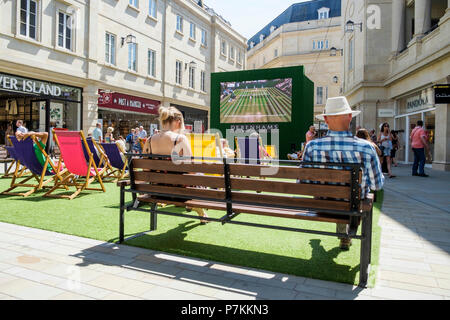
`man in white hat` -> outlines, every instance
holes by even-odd
[[[311,141],[306,145],[303,157],[303,161],[308,162],[325,162],[348,163],[362,163],[363,176],[361,187],[362,192],[361,199],[365,198],[371,189],[376,190],[380,190],[384,183],[384,178],[378,156],[374,148],[369,141],[357,138],[353,136],[349,129],[352,118],[360,113],[360,111],[353,111],[350,107],[345,97],[328,98],[323,114],[316,116],[316,118],[327,123],[329,130],[326,136],[320,139],[316,139]],[[342,237],[340,240],[340,248],[344,250],[348,250],[352,240],[348,237]],[[347,224],[337,224],[337,233],[348,233]]]

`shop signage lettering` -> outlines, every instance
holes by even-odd
[[[100,89],[99,91],[98,106],[106,108],[145,113],[150,114],[158,114],[159,106],[161,102],[159,101],[117,93],[115,92],[107,92]]]
[[[378,112],[378,117],[394,117],[394,110],[390,109],[379,109]]]
[[[257,131],[262,130],[272,130],[279,129],[278,124],[269,124],[265,125],[232,125],[229,127],[233,130],[253,130]]]
[[[406,107],[408,112],[412,112],[413,111],[422,109],[429,105],[429,101],[427,96],[426,95],[424,96],[418,96],[408,99],[406,103]]]
[[[438,85],[434,86],[435,103],[438,104],[446,104],[450,103],[450,84],[441,84],[443,85]]]
[[[54,96],[56,97],[61,96],[62,91],[60,87],[56,85],[40,81],[32,80],[27,80],[23,78],[8,76],[0,74],[0,89],[9,90],[9,91],[30,93],[42,95]]]

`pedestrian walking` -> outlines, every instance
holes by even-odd
[[[414,155],[414,161],[412,169],[412,175],[415,176],[428,177],[424,170],[425,162],[426,159],[425,154],[425,149],[429,155],[430,153],[429,147],[427,141],[427,135],[423,127],[423,121],[419,120],[416,126],[412,131],[410,137],[411,145]]]

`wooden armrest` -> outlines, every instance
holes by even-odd
[[[123,181],[118,181],[117,184],[118,187],[122,187],[122,186],[124,187],[130,185],[130,181],[128,180],[121,180]]]
[[[364,212],[368,212],[372,210],[373,204],[374,194],[371,194],[369,193],[366,198],[362,200],[361,207],[362,211]]]

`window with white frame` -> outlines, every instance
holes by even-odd
[[[115,52],[116,50],[115,46],[116,40],[115,36],[107,32],[105,34],[105,62],[114,65],[116,64],[116,56],[115,58],[116,53]]]
[[[178,32],[183,33],[183,17],[179,15],[177,15],[176,29]]]
[[[226,56],[226,42],[227,41],[223,40],[221,42],[221,54],[225,56]]]
[[[38,19],[38,2],[34,0],[20,0],[20,35],[31,38],[37,41]]]
[[[235,58],[235,48],[232,46],[230,46],[230,60],[234,60]]]
[[[148,75],[153,76],[151,77],[156,77],[156,52],[153,50],[149,49],[148,52]]]
[[[57,45],[60,47],[70,50],[72,50],[72,16],[66,13],[59,11],[58,14],[58,36]]]
[[[176,71],[175,80],[176,84],[182,85],[182,62],[177,60],[176,63]]]
[[[193,67],[189,67],[189,87],[193,89],[195,88],[195,68]]]
[[[278,49],[274,49],[274,57],[278,57]]]
[[[128,46],[128,69],[136,72],[137,70],[137,44],[135,43],[129,43]]]
[[[329,17],[329,13],[330,9],[325,7],[321,7],[323,8],[318,9],[318,17],[319,21],[321,19],[328,19]]]
[[[196,38],[196,26],[192,21],[190,24],[190,38],[195,40]]]
[[[349,50],[348,70],[352,70],[354,67],[354,40],[352,37],[349,41]]]
[[[157,8],[156,4],[157,6],[157,0],[149,0],[149,15],[154,18],[156,19],[157,17],[157,11],[156,6]]]
[[[323,104],[323,87],[317,87],[316,90],[316,104]]]
[[[206,85],[205,87],[206,81],[206,75],[205,71],[201,71],[201,91],[206,92]]]
[[[202,29],[201,32],[201,44],[206,47],[207,45],[207,34],[206,30]]]
[[[237,61],[240,65],[242,61],[242,55],[241,50],[237,50]]]
[[[138,8],[138,4],[139,0],[129,0],[129,5],[134,6],[132,7]]]

